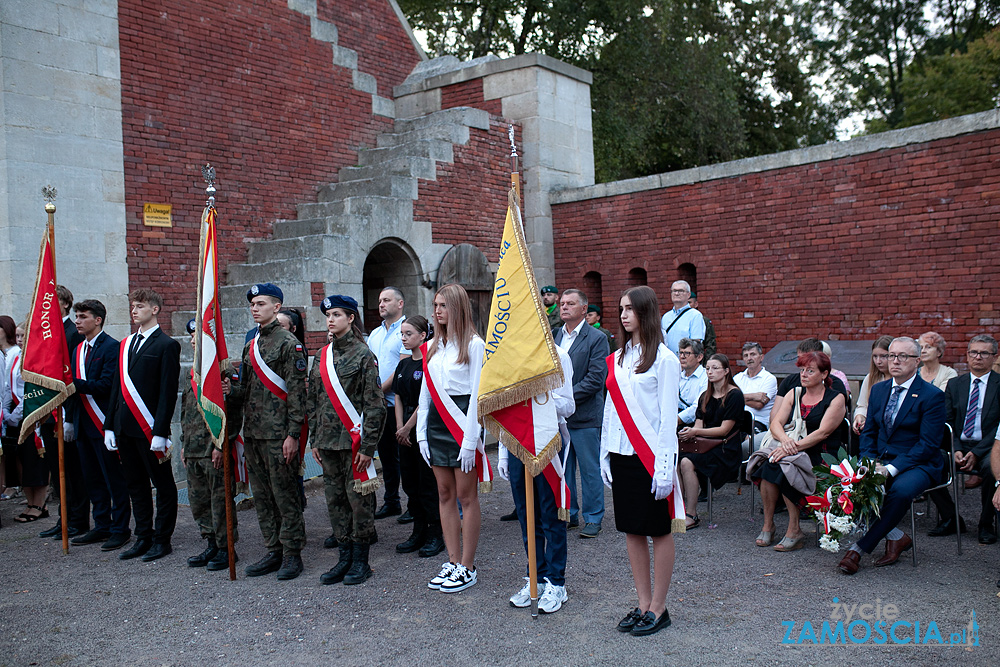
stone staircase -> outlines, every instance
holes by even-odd
[[[316,202],[296,205],[298,218],[275,221],[271,239],[249,242],[246,263],[229,265],[226,283],[219,290],[228,351],[234,358],[242,349],[245,334],[253,325],[245,295],[251,284],[274,281],[283,290],[286,306],[300,308],[306,315],[306,331],[323,331],[326,325],[317,307],[313,307],[312,282],[324,283],[324,294],[343,293],[362,299],[363,268],[369,251],[384,238],[406,239],[417,253],[432,245],[430,223],[413,220],[413,201],[418,198],[420,180],[436,180],[437,163],[452,163],[454,146],[468,143],[471,128],[489,130],[490,118],[486,111],[469,108],[452,108],[415,118],[394,120],[394,132],[378,135],[376,147],[359,151],[358,165],[340,168],[337,182],[319,188]],[[182,332],[187,321],[195,315],[192,311],[176,311],[171,318],[174,332]],[[189,344],[181,345],[186,359],[191,357]]]

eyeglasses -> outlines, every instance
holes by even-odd
[[[920,356],[918,355],[888,353],[887,358],[891,361],[896,361],[905,362],[911,359],[916,359]]]
[[[682,294],[689,293],[688,290],[682,289],[672,289],[669,291],[673,294]]]
[[[889,354],[872,354],[872,359],[876,361],[884,361],[889,358]]]
[[[678,356],[681,357],[694,356],[694,353],[691,351],[683,351],[683,350],[678,352]]]
[[[981,351],[974,351],[970,350],[968,353],[968,357],[973,357],[979,359],[991,357],[997,354],[993,352]]]

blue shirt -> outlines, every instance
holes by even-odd
[[[367,344],[376,357],[378,364],[378,371],[380,383],[384,383],[394,375],[403,349],[401,338],[401,325],[406,317],[402,317],[387,327],[384,321],[379,327],[370,333]],[[394,406],[394,393],[386,390],[385,395],[388,406]]]
[[[680,309],[673,309],[664,314],[661,320],[661,328],[664,332],[664,343],[675,355],[679,353],[679,343],[681,339],[686,338],[703,341],[706,333],[705,321],[703,315],[696,309],[685,306]],[[676,318],[677,322],[671,327]]]
[[[700,364],[689,377],[682,368],[680,375],[678,416],[685,425],[693,425],[696,419],[696,412],[699,399],[708,386],[707,371]]]

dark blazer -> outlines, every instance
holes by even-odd
[[[180,367],[180,344],[157,328],[143,344],[133,359],[128,372],[139,394],[154,417],[153,436],[170,437],[170,426],[178,394]],[[118,437],[125,436],[144,439],[145,435],[124,400],[118,370],[118,360],[116,355],[114,365],[115,369],[104,427],[114,432]]]
[[[988,467],[991,450],[1000,424],[1000,374],[990,370],[988,377],[981,417],[982,439],[973,443],[961,441],[961,434],[964,428],[971,388],[972,375],[968,373],[950,380],[946,386],[945,394],[946,416],[947,423],[951,424],[955,437],[955,451],[970,451],[975,454],[978,468],[985,460]]]
[[[77,433],[98,440],[102,437],[85,410],[82,393],[91,395],[102,412],[106,415],[112,386],[116,379],[116,371],[119,349],[119,341],[102,331],[94,338],[93,347],[86,363],[87,380],[78,379],[77,354],[71,355],[71,364],[75,380],[76,391],[67,402],[67,417],[74,426]]]
[[[71,317],[69,320],[64,320],[64,329],[68,347],[71,356],[77,345],[86,338],[77,330],[76,326]]]
[[[945,425],[945,402],[944,393],[921,378],[918,371],[909,390],[905,393],[892,426],[888,428],[884,422],[884,414],[893,383],[892,379],[877,383],[871,390],[868,409],[868,416],[860,436],[860,451],[862,456],[878,459],[883,465],[892,464],[901,473],[912,468],[923,468],[936,480],[940,480],[944,467],[944,460],[940,449]]]
[[[567,427],[576,429],[601,427],[604,408],[604,387],[607,374],[606,358],[610,354],[607,336],[584,321],[579,325],[580,331],[568,352],[573,366],[573,390],[576,407],[574,413],[567,421]],[[552,332],[556,343],[561,342],[564,334],[564,327],[560,327]]]

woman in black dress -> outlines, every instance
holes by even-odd
[[[743,393],[734,382],[728,357],[722,354],[712,354],[706,365],[709,385],[699,399],[694,426],[681,429],[678,434],[681,439],[697,436],[709,438],[723,438],[723,443],[708,451],[699,454],[682,452],[680,463],[680,481],[687,513],[686,528],[691,529],[701,524],[697,512],[697,502],[700,489],[698,474],[708,479],[713,488],[717,489],[737,477],[741,460],[740,425],[744,412],[744,400]]]
[[[764,513],[764,526],[755,543],[761,547],[770,546],[775,529],[774,512],[779,496],[783,497],[788,511],[789,519],[785,537],[773,548],[777,551],[791,551],[803,548],[805,536],[799,525],[800,508],[805,496],[789,484],[781,470],[779,462],[782,458],[803,452],[808,454],[814,465],[820,463],[822,451],[836,451],[840,444],[836,433],[846,414],[846,398],[832,388],[830,357],[821,352],[810,352],[799,357],[796,364],[800,369],[801,394],[800,411],[806,426],[807,435],[796,442],[785,433],[784,425],[790,422],[794,413],[794,398],[782,402],[771,418],[771,432],[777,445],[769,460],[754,471],[751,477],[755,483],[759,483]]]

